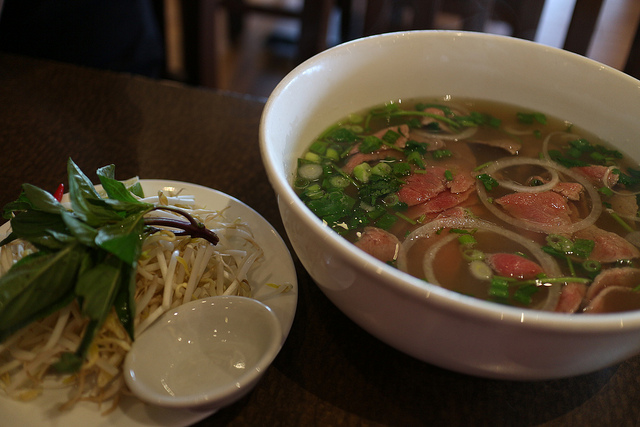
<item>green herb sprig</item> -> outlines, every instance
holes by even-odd
[[[164,225],[181,231],[177,234],[187,234],[205,239],[217,245],[218,237],[185,212],[180,212],[187,220],[145,219],[143,215],[157,208],[136,198],[130,189],[114,178],[115,166],[111,165],[98,169],[97,173],[107,197],[101,196],[92,183],[70,158],[67,165],[71,210],[46,191],[30,184],[23,184],[21,193],[17,200],[4,206],[4,217],[10,220],[12,232],[0,244],[4,245],[16,239],[22,239],[34,245],[37,251],[22,258],[4,275],[0,277],[0,342],[18,330],[64,307],[75,299],[79,302],[82,314],[90,320],[76,353],[65,353],[54,367],[60,372],[75,372],[81,367],[91,343],[110,312],[113,308],[129,336],[133,339],[135,272],[145,235]]]

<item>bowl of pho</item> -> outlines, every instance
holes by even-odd
[[[639,218],[640,146],[635,141],[640,132],[640,82],[621,72],[573,53],[523,40],[487,34],[446,31],[414,31],[368,37],[336,46],[304,62],[281,81],[266,103],[260,130],[262,156],[290,241],[306,270],[329,299],[358,325],[391,346],[425,362],[462,373],[490,378],[527,380],[560,378],[589,373],[622,361],[640,352],[640,222]]]

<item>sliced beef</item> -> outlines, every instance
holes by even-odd
[[[584,190],[583,184],[572,182],[558,182],[551,190],[560,194],[570,200],[577,201],[581,198],[580,197]],[[531,185],[532,181],[538,181],[546,184],[546,183],[550,181],[539,176],[531,176],[527,181],[527,185]]]
[[[633,290],[640,285],[640,269],[628,267],[622,268],[613,268],[607,269],[598,274],[590,286],[586,294],[586,306],[584,310],[585,313],[600,313],[624,311],[638,309],[640,306],[640,292]]]
[[[466,141],[470,143],[485,145],[492,147],[499,148],[505,150],[511,154],[515,155],[521,150],[522,144],[514,139],[506,138],[500,138],[502,139],[480,140],[477,141],[472,139]]]
[[[615,194],[608,199],[608,201],[611,205],[611,209],[621,216],[626,217],[635,217],[637,213],[639,208],[637,203],[635,194],[623,195],[625,194]]]
[[[394,235],[386,231],[376,227],[365,227],[358,241],[354,242],[356,246],[376,258],[384,262],[394,261],[397,257],[400,245],[398,238]]]
[[[576,201],[580,200],[580,197],[584,190],[584,188],[581,183],[564,182],[560,182],[554,186],[552,190],[572,201]]]
[[[398,194],[400,200],[410,206],[421,204],[433,198],[447,189],[447,180],[445,176],[446,169],[441,167],[429,167],[422,173],[415,173],[406,178],[405,183],[401,188]]]
[[[614,262],[620,260],[626,260],[640,257],[640,253],[636,247],[622,237],[615,233],[600,229],[596,226],[592,225],[575,233],[573,237],[584,239],[594,240],[595,244],[594,248],[589,257],[590,259],[605,263]]]
[[[587,300],[592,300],[601,292],[606,288],[611,287],[619,287],[634,288],[640,285],[640,269],[628,267],[621,268],[613,268],[607,269],[598,274],[590,286],[586,295]]]
[[[561,195],[552,191],[546,191],[537,193],[513,193],[496,199],[495,202],[503,208],[507,213],[516,218],[538,224],[561,227],[566,226],[571,224],[570,209],[565,198]]]
[[[558,303],[555,309],[556,312],[567,313],[575,313],[581,308],[587,291],[587,287],[585,284],[572,282],[563,287]]]
[[[606,185],[610,187],[614,186],[618,181],[619,175],[614,173],[609,173],[609,168],[605,166],[597,165],[589,165],[591,166],[577,167],[571,169],[578,172],[587,178],[593,185],[597,187],[601,187],[605,185],[605,177],[607,180]]]
[[[476,181],[470,173],[462,172],[455,175],[452,181],[447,181],[446,185],[452,193],[461,193],[465,192],[470,189],[475,187]]]
[[[444,191],[438,194],[434,197],[420,204],[410,207],[405,214],[410,218],[417,218],[426,215],[428,220],[432,219],[438,214],[461,205],[477,193],[474,188],[462,193],[452,193],[449,191]]]
[[[630,288],[613,286],[614,287],[609,287],[600,292],[596,298],[592,300],[584,310],[584,313],[608,313],[625,311],[636,310],[640,307],[640,292],[635,291]]]
[[[542,267],[535,262],[516,254],[504,253],[496,253],[487,255],[485,260],[487,263],[497,275],[507,277],[526,280],[533,279],[538,275],[544,272],[543,271]]]

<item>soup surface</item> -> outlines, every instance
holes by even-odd
[[[567,313],[594,313],[640,309],[640,288],[638,208],[640,189],[640,168],[615,148],[565,121],[514,106],[478,100],[445,98],[432,100],[401,100],[350,115],[323,132],[299,160],[294,187],[303,201],[328,226],[371,255],[417,277],[451,290],[502,304]]]

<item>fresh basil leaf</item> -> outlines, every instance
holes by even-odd
[[[60,359],[52,365],[55,370],[59,373],[70,373],[77,372],[81,367],[83,363],[83,357],[79,356],[76,354],[69,352],[65,352],[60,355]]]
[[[111,222],[120,220],[121,216],[108,207],[108,206],[96,191],[93,184],[71,159],[68,160],[68,168],[69,194],[74,213],[83,221],[92,226],[99,226],[107,222]]]
[[[121,283],[119,291],[114,302],[114,307],[117,315],[121,323],[131,339],[134,340],[134,324],[136,308],[134,299],[136,286],[135,277],[136,267],[130,269],[126,264],[122,264]]]
[[[135,195],[141,198],[145,197],[143,188],[139,180],[136,180],[132,185],[128,187],[129,191]]]
[[[144,226],[143,216],[145,212],[141,212],[130,216],[115,224],[111,224],[100,228],[94,242],[101,248],[115,255],[130,266],[134,265],[139,257],[142,245]]]
[[[115,167],[114,163],[97,169],[96,174],[101,178],[111,179],[115,179]]]
[[[18,211],[22,211],[30,209],[33,207],[31,203],[25,194],[22,191],[18,198],[18,199],[5,205],[3,209],[3,218],[10,220],[14,216],[14,212]]]
[[[19,238],[18,237],[12,230],[1,242],[0,240],[0,247],[12,242],[13,241]]]
[[[123,262],[115,256],[108,254],[105,258],[90,268],[86,269],[79,275],[75,290],[76,295],[80,298],[82,313],[91,320],[85,331],[76,355],[82,358],[86,355],[87,351],[111,310],[121,287],[122,280]]]
[[[69,184],[69,192],[86,198],[95,199],[101,199],[93,184],[89,179],[71,159],[68,159],[67,169]]]
[[[39,248],[59,249],[70,241],[68,229],[61,216],[57,214],[53,214],[37,210],[30,210],[17,213],[11,221],[12,232],[18,237],[30,242]]]
[[[95,238],[99,232],[96,229],[90,226],[76,218],[71,212],[66,212],[62,215],[62,219],[67,227],[70,233],[74,236],[83,244],[90,247],[96,247]]]
[[[60,202],[54,198],[52,194],[40,188],[27,183],[22,186],[25,195],[29,200],[34,208],[52,214],[61,214],[68,211]]]
[[[77,272],[86,254],[79,245],[73,244],[65,247],[57,252],[49,253],[42,251],[24,257],[0,278],[0,331],[3,335],[33,321],[41,318],[59,309],[62,304],[69,303],[73,296],[73,291]]]
[[[105,205],[114,210],[122,214],[128,214],[145,211],[145,213],[150,210],[154,207],[152,204],[144,203],[137,201],[134,203],[127,202],[114,199],[104,199]]]
[[[59,373],[73,373],[80,369],[84,360],[86,359],[86,355],[100,327],[98,321],[91,319],[85,329],[85,331],[81,341],[75,353],[68,352],[63,354],[67,356],[61,356],[59,363],[55,364],[54,367]]]
[[[111,200],[112,199],[137,204],[141,204],[142,202],[135,198],[122,182],[115,179],[115,166],[112,164],[98,169],[97,174],[103,187],[103,188]]]
[[[104,259],[80,273],[75,288],[76,295],[81,298],[82,304],[81,303],[82,313],[86,316],[97,321],[101,325],[106,318],[112,306],[120,287],[121,281],[122,261],[113,255],[107,255]]]

